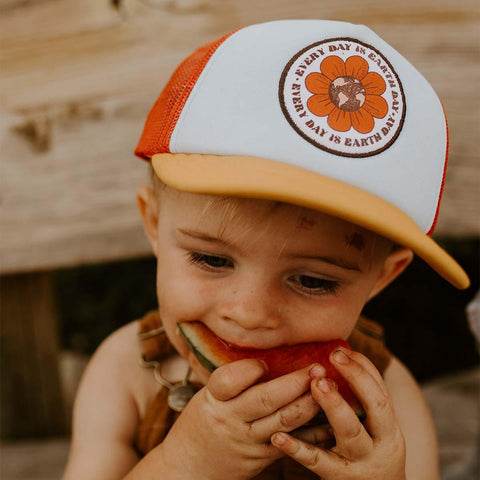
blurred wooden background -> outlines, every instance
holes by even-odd
[[[449,168],[436,235],[462,237],[480,235],[479,156],[477,142],[480,109],[479,80],[480,65],[479,2],[472,0],[407,0],[400,2],[341,0],[326,3],[318,0],[81,0],[0,0],[1,96],[0,138],[1,143],[0,248],[1,299],[2,303],[1,360],[3,367],[1,386],[2,436],[54,433],[64,429],[58,405],[59,392],[55,314],[48,272],[55,268],[150,255],[136,210],[135,189],[147,180],[147,166],[132,154],[150,107],[177,64],[196,47],[213,40],[238,27],[264,21],[289,18],[318,18],[349,21],[368,25],[408,59],[425,75],[442,99],[449,121],[451,140]]]

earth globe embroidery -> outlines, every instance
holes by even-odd
[[[353,128],[362,135],[373,131],[375,124],[374,118],[384,118],[388,112],[388,103],[382,96],[386,89],[386,84],[381,75],[374,71],[369,72],[369,66],[366,60],[359,56],[351,56],[345,62],[338,56],[333,55],[324,59],[320,65],[320,72],[312,72],[305,77],[305,86],[313,95],[307,100],[307,108],[315,115],[321,117],[327,116],[327,123],[334,131],[345,132]]]

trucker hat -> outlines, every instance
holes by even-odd
[[[196,50],[178,66],[149,113],[135,155],[152,162],[155,172],[165,184],[183,191],[277,200],[323,211],[368,229],[411,249],[443,277],[458,288],[467,288],[470,280],[458,263],[431,238],[437,218],[444,183],[448,154],[448,128],[442,105],[430,84],[406,59],[367,27],[343,22],[316,20],[281,20],[244,27]]]

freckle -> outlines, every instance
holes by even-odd
[[[305,217],[307,216],[301,216],[297,222],[296,228],[299,229],[311,229],[315,226],[316,222],[311,218]]]
[[[365,240],[363,236],[357,232],[355,232],[350,235],[347,235],[345,239],[348,246],[351,246],[355,248],[360,251],[363,251],[365,248]]]

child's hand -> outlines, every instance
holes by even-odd
[[[175,423],[161,446],[162,463],[167,466],[169,471],[176,472],[175,478],[205,480],[236,480],[251,479],[284,454],[270,443],[271,436],[277,431],[289,432],[303,425],[316,415],[320,408],[309,390],[311,379],[308,367],[268,382],[252,385],[265,374],[265,364],[256,360],[248,359],[234,362],[219,368],[212,374],[207,385],[193,397]]]
[[[272,443],[285,453],[318,475],[324,480],[378,480],[405,480],[405,448],[404,439],[394,413],[391,399],[380,374],[367,358],[359,353],[341,349],[344,353],[333,353],[330,358],[331,362],[346,379],[362,404],[366,413],[366,419],[363,426],[354,412],[337,391],[331,381],[315,377],[311,384],[312,394],[325,413],[335,434],[336,446],[330,450],[321,449],[286,434],[276,434],[272,436]]]

